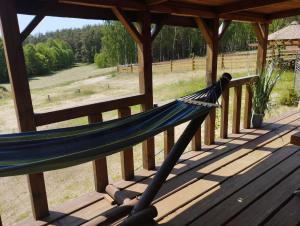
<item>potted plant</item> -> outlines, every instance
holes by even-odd
[[[265,112],[269,107],[269,105],[271,93],[274,87],[284,71],[282,67],[279,65],[278,61],[273,60],[266,66],[256,81],[252,85],[253,98],[252,103],[252,126],[255,128],[260,128],[262,124],[264,116],[265,116]]]

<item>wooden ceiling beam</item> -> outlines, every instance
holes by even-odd
[[[267,19],[271,20],[276,19],[283,18],[287,17],[296,16],[300,15],[300,8],[294,8],[296,9],[287,10],[270,14],[267,16]]]
[[[142,37],[141,35],[136,28],[126,17],[126,16],[122,10],[116,7],[113,7],[112,10],[114,14],[123,25],[127,31],[131,36],[137,44],[142,44]]]
[[[44,18],[46,16],[40,15],[36,15],[38,16],[35,16],[32,20],[27,26],[21,33],[20,36],[21,42],[24,42],[26,39],[31,33],[38,25]]]
[[[262,7],[274,4],[289,1],[287,0],[242,0],[238,1],[234,1],[234,2],[217,7],[217,12],[218,12],[220,16],[224,14],[232,13],[237,12],[248,10],[250,9]]]
[[[138,11],[142,11],[147,9],[147,6],[142,2],[131,0],[121,1],[123,0],[58,0],[58,3],[72,4],[75,5],[90,6],[104,8],[108,8],[117,7],[122,9],[123,10],[129,10]]]
[[[149,6],[161,4],[166,2],[169,0],[147,0],[147,3]]]

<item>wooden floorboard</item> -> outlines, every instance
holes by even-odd
[[[159,220],[166,215],[171,213],[179,208],[192,202],[200,196],[205,196],[204,194],[210,190],[218,186],[230,177],[240,173],[246,169],[246,168],[250,167],[269,155],[279,149],[284,145],[288,143],[290,136],[295,132],[291,132],[267,144],[263,145],[256,144],[257,146],[253,149],[248,147],[242,148],[219,160],[197,171],[194,176],[197,177],[196,173],[203,175],[199,177],[198,176],[198,180],[186,187],[180,190],[176,193],[166,198],[155,205],[158,209],[162,209],[162,211],[159,211]],[[168,203],[172,203],[169,208],[165,206]],[[253,142],[253,147],[255,144]],[[189,214],[190,218],[192,216]],[[195,214],[198,215],[198,212]]]
[[[283,180],[288,175],[294,172],[299,167],[300,163],[300,152],[296,152],[295,156],[289,158],[265,174],[260,177],[250,184],[237,192],[222,202],[218,205],[202,216],[193,221],[190,225],[197,225],[201,224],[206,225],[220,225],[224,224],[246,209],[250,204],[254,202],[271,189]]]
[[[206,168],[213,168],[217,164],[217,167],[221,167],[223,161],[223,164],[228,163],[228,160],[225,156],[234,151],[243,145],[244,149],[251,149],[255,148],[258,144],[262,145],[275,139],[280,134],[288,133],[291,130],[295,128],[299,124],[298,120],[300,116],[300,114],[296,114],[284,119],[278,121],[281,123],[269,124],[269,130],[265,128],[260,130],[256,130],[228,142],[215,148],[204,152],[192,158],[186,160],[178,164],[171,174],[168,178],[168,180],[160,192],[156,199],[162,198],[175,192],[186,186],[196,180],[200,176],[195,174],[192,170],[194,170],[200,167],[208,166]],[[132,198],[142,193],[145,189],[151,182],[153,177],[150,177],[146,179],[123,190],[125,195]],[[211,164],[217,162],[216,164],[213,165]],[[176,180],[172,180],[173,177]]]
[[[297,195],[293,195],[288,201],[285,205],[276,212],[265,222],[265,226],[283,226],[281,225],[288,226],[295,226],[300,224],[300,196],[299,194]],[[300,187],[300,184],[297,186]]]
[[[296,146],[288,144],[291,135],[297,131],[300,124],[300,112],[290,112],[266,123],[262,129],[243,129],[240,134],[231,134],[228,139],[218,139],[215,145],[203,146],[201,151],[185,153],[174,169],[153,203],[157,207],[159,214],[156,219],[158,224],[175,225],[219,225],[223,223],[229,223],[233,225],[239,225],[243,218],[247,219],[254,214],[251,210],[257,206],[266,208],[268,212],[259,215],[254,226],[261,222],[271,225],[278,220],[278,216],[282,217],[289,213],[292,218],[287,225],[295,225],[299,220],[297,211],[290,213],[287,208],[295,207],[300,199],[291,193],[298,179],[293,182],[291,178],[295,178],[298,172],[297,168],[300,164],[300,155]],[[28,220],[18,225],[26,226],[61,225],[75,226],[84,224],[104,212],[115,207],[104,198],[103,194],[95,192],[67,203],[51,212],[50,216],[40,221]],[[140,170],[132,181],[121,181],[114,184],[126,195],[133,198],[142,193],[151,181],[157,170],[148,171]],[[290,186],[284,190],[283,182],[287,182]],[[270,205],[259,203],[270,200]],[[278,197],[272,197],[279,192],[282,196]],[[232,209],[227,206],[232,204]],[[243,225],[248,225],[243,221]]]

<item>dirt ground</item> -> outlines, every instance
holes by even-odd
[[[120,74],[116,73],[116,68],[98,69],[93,65],[82,65],[68,70],[65,70],[53,75],[35,78],[30,81],[31,92],[35,112],[43,112],[51,110],[71,107],[131,95],[138,94],[138,74]],[[77,197],[94,189],[92,170],[91,162],[83,165],[45,173],[45,179],[49,204],[50,208],[54,207],[66,201]],[[26,218],[31,215],[30,199],[25,175],[16,177],[0,178],[0,213],[4,225],[11,225]],[[155,73],[153,78],[155,103],[161,104],[170,100],[178,93],[180,85],[186,81],[195,81],[199,78],[204,78],[205,71],[188,71],[190,72],[166,73]],[[0,99],[0,133],[12,133],[18,131],[12,98],[7,97]],[[120,173],[119,154],[108,157],[109,176],[111,181],[120,179]],[[40,130],[45,129],[72,126],[87,123],[87,118],[83,118],[54,124],[39,128]],[[156,141],[156,147],[157,161],[162,162],[163,135],[159,135],[155,137]],[[140,169],[142,164],[141,157],[141,145],[134,146],[135,169]],[[105,120],[113,118],[117,116],[115,112],[103,114]],[[181,125],[176,131],[177,138],[185,125]],[[163,91],[163,86],[175,84],[174,86],[169,87],[169,91]],[[10,90],[9,85],[5,84],[3,86]]]

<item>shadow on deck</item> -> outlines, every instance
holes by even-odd
[[[185,153],[152,204],[158,209],[158,215],[155,219],[157,225],[273,225],[300,225],[300,195],[293,192],[300,187],[300,154],[298,147],[290,144],[290,137],[299,130],[300,122],[300,113],[294,112],[268,122],[260,129],[252,129],[242,130],[240,134],[232,134],[226,139],[219,140],[213,145],[203,147],[201,151]],[[70,226],[83,225],[100,216],[105,212],[116,207],[103,194],[94,192],[65,204],[51,212],[50,216],[43,220],[37,222],[30,219],[18,225],[66,225]],[[151,181],[155,171],[142,171],[137,174],[134,181],[121,181],[113,185],[120,189],[124,195],[133,198],[142,193]]]

